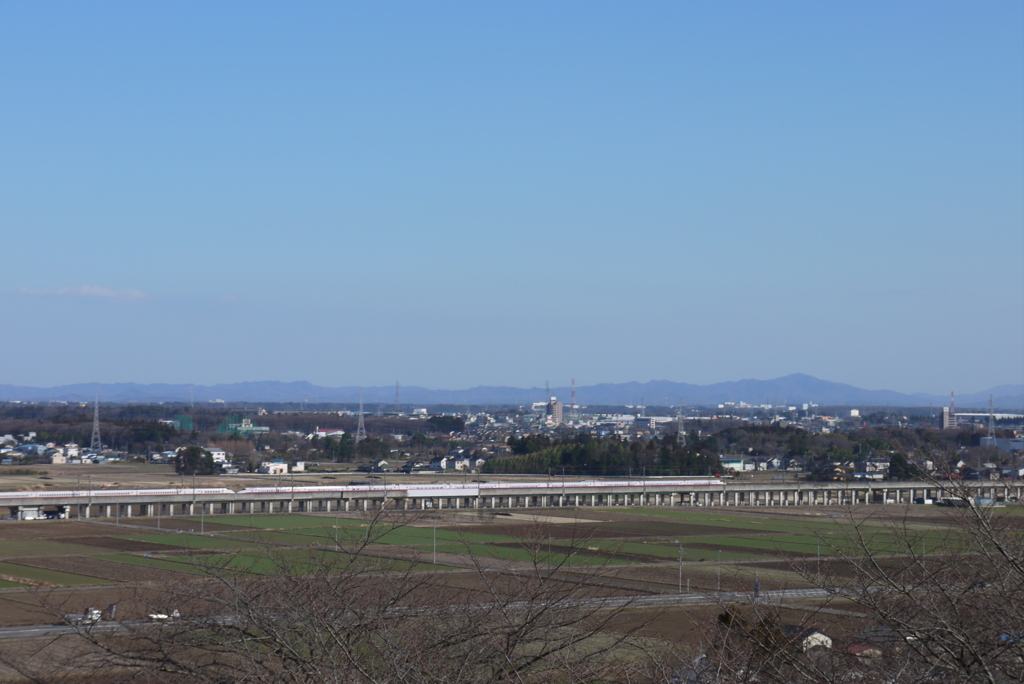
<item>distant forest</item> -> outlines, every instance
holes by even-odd
[[[807,461],[808,469],[828,463],[873,459],[894,459],[903,466],[902,449],[913,458],[926,458],[937,461],[942,455],[964,457],[970,460],[1004,462],[1010,455],[990,447],[980,447],[981,430],[944,431],[928,428],[881,429],[867,428],[840,433],[816,434],[794,427],[770,425],[751,425],[727,428],[714,434],[699,436],[695,431],[690,433],[686,447],[681,447],[674,436],[628,441],[617,438],[601,438],[584,435],[560,438],[533,435],[509,439],[512,455],[488,460],[483,471],[488,473],[553,474],[608,476],[649,475],[712,475],[720,473],[718,455],[730,455],[753,459],[790,458]],[[907,475],[900,469],[899,476]]]
[[[669,475],[711,475],[718,472],[718,454],[708,447],[707,441],[697,440],[695,433],[693,443],[684,448],[677,443],[675,436],[645,440],[626,441],[615,438],[597,438],[586,435],[554,440],[543,436],[528,436],[521,438],[511,438],[508,443],[513,452],[512,456],[491,459],[483,466],[486,473],[563,473],[570,475],[614,476]]]

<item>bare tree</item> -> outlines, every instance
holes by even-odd
[[[516,561],[501,561],[478,554],[466,554],[470,567],[453,581],[449,574],[422,568],[416,561],[383,557],[388,551],[374,543],[403,522],[391,511],[367,517],[359,531],[333,548],[274,548],[192,559],[202,577],[138,591],[136,613],[156,616],[152,620],[124,619],[116,624],[75,625],[75,632],[29,654],[3,653],[4,660],[34,681],[72,681],[81,676],[90,681],[308,683],[441,683],[573,681],[628,681],[646,655],[633,638],[636,628],[620,630],[615,623],[629,602],[606,600],[594,582],[602,568],[584,567],[580,552],[586,540],[574,534],[552,546],[552,537],[539,526],[524,536]]]
[[[818,563],[792,558],[792,566],[808,584],[829,590],[830,598],[786,630],[780,606],[765,602],[725,607],[716,628],[707,632],[705,664],[689,669],[693,682],[884,682],[888,684],[1024,682],[1024,521],[1016,510],[977,505],[970,488],[961,481],[933,479],[928,484],[942,490],[948,504],[939,520],[918,518],[908,506],[900,519],[882,521],[866,511],[850,508],[847,523],[818,538],[828,558],[822,570]],[[825,615],[847,615],[847,633],[830,648],[806,648],[805,636]]]

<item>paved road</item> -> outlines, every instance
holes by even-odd
[[[695,593],[685,594],[663,594],[631,596],[599,597],[583,601],[583,608],[641,608],[695,605],[710,605],[749,602],[753,599],[749,592]],[[67,625],[35,625],[0,628],[0,641],[13,641],[43,638],[50,638],[74,633],[83,628]],[[774,603],[784,600],[803,599],[819,599],[828,597],[830,592],[824,589],[812,588],[761,592],[760,601]],[[147,623],[137,622],[128,623],[104,621],[86,628],[94,632],[115,631]]]
[[[611,597],[592,599],[588,603],[610,608],[626,606],[635,607],[668,607],[682,605],[707,605],[751,602],[753,598],[751,592],[695,592],[687,594],[663,594],[617,597]],[[776,603],[783,600],[826,598],[832,594],[829,590],[817,588],[807,588],[773,591],[761,591],[758,602],[769,603]]]

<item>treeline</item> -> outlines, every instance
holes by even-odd
[[[483,470],[487,473],[532,474],[564,473],[569,475],[616,476],[633,476],[712,475],[718,473],[718,455],[693,433],[687,447],[680,446],[674,436],[647,440],[626,441],[616,438],[598,438],[580,434],[573,438],[555,439],[539,436],[528,436],[508,440],[514,455],[487,460]]]
[[[179,433],[171,426],[166,424],[141,420],[128,420],[124,421],[101,421],[101,436],[104,446],[141,453],[145,451],[180,445],[188,439],[189,433]],[[36,433],[35,442],[40,444],[53,443],[59,445],[71,443],[88,446],[91,439],[92,429],[92,422],[83,420],[76,423],[47,420],[30,421],[0,420],[0,434],[26,434],[31,431]]]
[[[360,441],[357,448],[352,433],[346,433],[338,437],[313,438],[309,443],[310,457],[338,462],[350,462],[381,459],[394,459],[392,449],[406,447],[415,453],[436,455],[446,452],[453,447],[465,446],[465,442],[439,437],[428,436],[421,433],[414,434],[406,441],[398,442],[388,435],[381,437],[369,437]]]
[[[768,458],[772,457],[803,458],[818,462],[860,460],[875,458],[888,458],[901,448],[911,454],[940,453],[954,453],[961,447],[969,448],[978,447],[985,433],[977,429],[943,430],[932,428],[876,428],[870,427],[843,432],[820,434],[789,426],[767,425],[749,425],[727,428],[708,438],[709,447],[721,454]]]
[[[512,455],[488,460],[483,472],[534,474],[564,473],[573,475],[618,476],[645,473],[651,475],[710,475],[719,471],[719,455],[737,455],[749,458],[770,458],[774,457],[806,459],[810,468],[830,463],[878,458],[890,460],[892,479],[907,479],[917,475],[915,467],[901,453],[901,448],[913,457],[933,458],[938,454],[961,454],[985,451],[988,458],[1006,457],[992,449],[977,446],[983,433],[977,430],[942,431],[931,428],[908,428],[896,429],[866,428],[843,433],[814,434],[796,427],[772,425],[747,425],[728,429],[700,437],[691,431],[686,448],[678,446],[674,434],[661,439],[626,441],[616,438],[598,438],[587,435],[559,438],[533,434],[508,440]],[[958,451],[958,447],[965,447],[967,451]]]

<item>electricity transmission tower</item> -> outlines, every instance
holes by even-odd
[[[93,452],[99,454],[101,451],[101,443],[99,417],[98,404],[98,392],[94,402],[94,408],[93,425],[90,448]]]
[[[578,409],[576,401],[576,396],[575,379],[572,377],[571,392],[570,420],[575,424],[577,424],[579,420]]]
[[[357,447],[359,442],[367,438],[364,422],[363,403],[363,392],[361,388],[360,393],[358,423],[356,433],[354,437],[354,443]]]
[[[677,410],[677,443],[682,447],[686,447],[686,436],[684,427],[683,408],[681,404]]]
[[[990,395],[990,405],[988,425],[988,436],[991,440],[995,439],[994,409],[993,399],[992,395]],[[995,442],[994,441],[990,443],[994,446]]]

